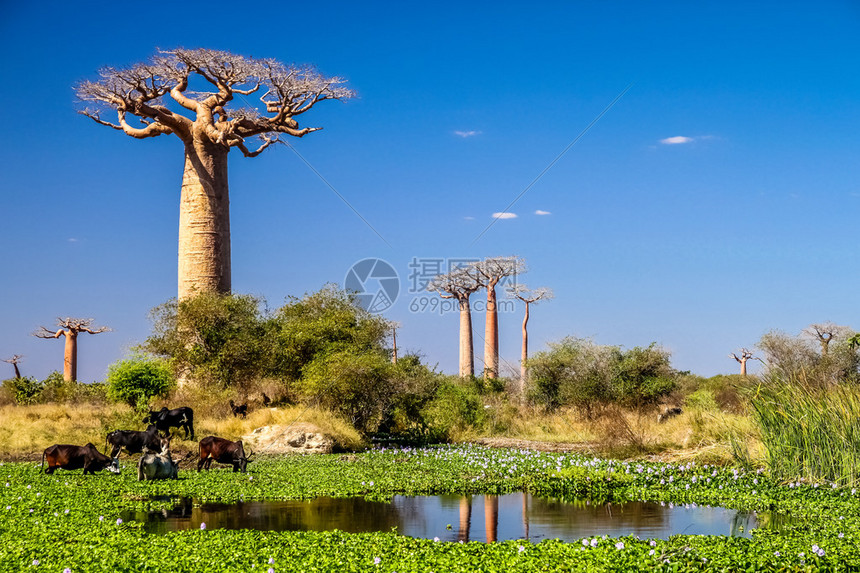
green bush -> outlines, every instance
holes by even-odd
[[[484,409],[479,395],[472,384],[464,383],[460,378],[451,376],[440,376],[438,385],[434,394],[421,411],[421,417],[431,432],[441,440],[449,438],[453,432],[481,426],[484,418]]]
[[[27,405],[37,403],[41,392],[45,384],[32,377],[9,378],[3,382],[3,385],[13,397],[17,405]]]
[[[563,406],[574,406],[590,417],[598,409],[610,404],[618,404],[630,407],[639,407],[657,403],[678,388],[678,373],[670,366],[669,353],[653,343],[647,347],[635,347],[627,351],[620,347],[598,345],[589,340],[568,337],[557,343],[551,343],[549,350],[538,353],[529,361],[530,379],[529,397],[532,401],[549,409],[554,409]]]
[[[109,367],[107,379],[107,392],[109,397],[115,401],[123,402],[135,408],[140,408],[148,406],[153,397],[166,395],[173,385],[173,378],[170,367],[164,360],[146,356],[139,355],[119,361]]]

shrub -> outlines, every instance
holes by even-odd
[[[171,371],[167,363],[162,359],[138,355],[127,359],[119,361],[110,366],[107,378],[107,388],[108,396],[115,401],[122,402],[136,408],[147,406],[154,397],[166,395],[173,385],[173,379]]]
[[[441,440],[447,439],[457,432],[463,431],[470,427],[481,426],[484,416],[484,411],[480,397],[472,384],[464,383],[460,378],[451,376],[440,376],[438,385],[434,394],[421,411],[421,417],[431,432]]]
[[[264,318],[260,312],[261,299],[248,295],[225,295],[206,293],[179,301],[173,299],[151,311],[154,332],[141,347],[147,352],[169,358],[177,376],[181,375],[205,385],[214,385],[223,388],[242,384],[259,375],[265,369],[267,352],[266,345],[270,339],[266,336]]]
[[[352,349],[341,349],[318,357],[305,368],[305,373],[301,381],[301,386],[309,402],[317,402],[322,406],[342,414],[361,432],[367,434],[377,430],[384,414],[390,404],[393,392],[389,383],[391,376],[392,365],[387,356],[382,353],[373,351],[359,351]]]
[[[609,404],[619,404],[631,407],[639,407],[654,404],[677,389],[678,374],[670,366],[669,353],[653,343],[647,347],[636,347],[626,351],[619,347],[598,345],[588,340],[567,337],[558,343],[550,343],[550,349],[536,354],[529,362],[531,376],[530,399],[551,410],[565,405],[574,406],[590,417],[598,410]]]
[[[26,405],[36,403],[45,384],[32,377],[10,378],[3,382],[3,385],[13,397],[16,405]]]

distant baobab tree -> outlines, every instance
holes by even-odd
[[[325,77],[310,67],[287,66],[273,59],[257,59],[217,50],[178,48],[159,52],[146,63],[137,63],[125,68],[102,67],[98,81],[82,81],[75,87],[79,99],[97,105],[79,112],[98,123],[140,140],[172,133],[183,143],[185,167],[181,187],[178,262],[178,298],[183,299],[201,292],[229,293],[231,289],[231,259],[227,154],[236,147],[245,157],[255,157],[284,136],[302,137],[321,127],[300,127],[297,118],[323,100],[352,98],[355,92],[341,86],[343,80],[336,77]],[[256,106],[228,107],[236,96],[247,96],[261,93]],[[102,111],[116,111],[116,122],[102,119]],[[257,148],[252,150],[247,147],[253,141]],[[131,124],[128,115],[137,118]]]
[[[21,378],[21,376],[18,364],[23,356],[21,355],[13,355],[12,357],[7,359],[3,359],[3,362],[9,363],[13,366],[16,380]]]
[[[518,390],[520,396],[524,396],[528,377],[527,363],[528,357],[528,335],[527,326],[529,319],[529,315],[530,305],[542,300],[548,300],[554,297],[552,290],[546,287],[541,287],[534,289],[529,289],[525,284],[515,284],[509,286],[507,291],[510,298],[515,298],[525,303],[525,312],[522,327],[522,348],[519,386]]]
[[[734,359],[739,363],[741,368],[740,373],[741,376],[747,376],[747,362],[750,360],[762,360],[759,358],[755,357],[753,352],[746,348],[741,348],[739,352],[740,352],[740,356],[736,353],[732,353],[727,356]]]
[[[836,338],[844,337],[846,338],[853,333],[851,327],[837,325],[828,321],[828,322],[812,324],[803,330],[803,334],[819,342],[821,349],[821,353],[822,357],[827,356],[828,354],[830,342]]]
[[[394,321],[389,321],[388,324],[392,331],[392,340],[393,344],[392,357],[392,363],[396,365],[398,358],[397,339],[396,337],[397,329],[401,327],[401,323]]]
[[[80,332],[85,332],[91,334],[97,334],[109,331],[109,327],[90,328],[94,319],[74,318],[57,318],[57,324],[60,328],[54,331],[41,326],[39,330],[33,333],[34,336],[47,339],[65,336],[64,369],[63,376],[65,381],[77,380],[77,338]]]
[[[474,376],[474,358],[470,298],[472,294],[481,288],[475,268],[471,266],[457,268],[448,273],[436,276],[428,283],[427,291],[436,292],[443,298],[457,300],[460,314],[459,343],[459,376],[465,378]]]
[[[473,264],[479,285],[487,290],[484,360],[485,365],[484,378],[497,378],[499,373],[499,343],[497,301],[496,288],[503,279],[525,273],[525,263],[522,258],[514,256],[506,257],[491,257]]]

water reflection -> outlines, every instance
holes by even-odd
[[[516,493],[502,496],[461,496],[449,495],[413,497],[395,496],[391,502],[368,501],[362,498],[322,498],[300,501],[249,501],[232,504],[198,503],[189,498],[180,499],[172,509],[148,512],[125,511],[122,519],[145,522],[145,530],[155,533],[198,528],[205,522],[208,529],[248,529],[286,531],[323,531],[336,529],[348,532],[396,531],[407,536],[455,541],[528,539],[534,541],[551,538],[573,541],[583,537],[604,535],[617,536],[633,534],[646,538],[664,538],[676,534],[748,536],[751,529],[757,527],[778,529],[787,523],[786,517],[779,514],[744,512],[722,508],[638,502],[596,504],[586,500],[560,500]]]

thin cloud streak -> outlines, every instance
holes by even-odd
[[[674,136],[666,138],[660,140],[660,143],[667,145],[672,145],[692,143],[694,140],[694,138],[683,136]]]
[[[493,219],[513,219],[518,217],[517,214],[510,212],[497,212],[492,214]]]
[[[456,130],[454,134],[462,138],[467,138],[475,136],[481,134],[481,132],[479,131],[472,130],[468,131],[464,131]]]
[[[535,214],[538,215],[544,216],[545,215],[551,215],[551,212],[538,209],[538,210],[535,211]]]

